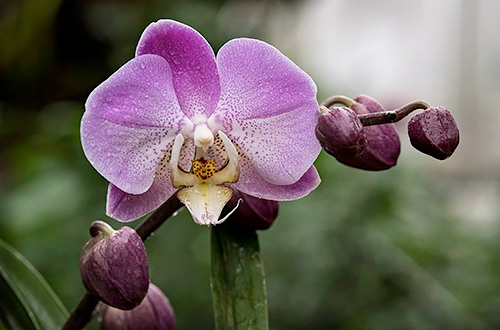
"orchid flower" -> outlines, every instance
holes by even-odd
[[[195,222],[202,225],[216,225],[226,219],[219,219],[221,211],[235,190],[254,196],[271,200],[294,200],[307,195],[318,186],[320,178],[313,164],[321,149],[315,135],[315,128],[319,115],[319,106],[316,100],[316,86],[309,76],[275,48],[262,41],[245,38],[234,39],[226,43],[216,56],[207,41],[193,28],[171,20],[161,20],[148,26],[139,40],[135,57],[125,64],[94,90],[88,98],[81,124],[81,139],[85,155],[98,172],[110,182],[107,197],[107,215],[122,221],[134,220],[155,209],[175,194],[190,212]]]

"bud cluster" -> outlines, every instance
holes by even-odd
[[[343,164],[361,169],[375,171],[388,169],[396,165],[400,152],[400,141],[394,123],[400,120],[413,111],[419,109],[425,110],[411,119],[408,125],[408,132],[411,144],[418,150],[437,159],[443,160],[451,156],[458,145],[459,139],[459,132],[455,121],[449,111],[442,107],[431,107],[425,102],[420,101],[414,102],[397,109],[386,111],[379,102],[369,96],[361,95],[353,100],[343,96],[335,96],[327,99],[320,108],[321,113],[316,128],[316,135],[323,149]],[[344,106],[332,106],[338,103]]]

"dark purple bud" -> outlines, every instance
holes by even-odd
[[[149,275],[147,257],[145,247],[139,235],[132,228],[124,227],[115,232],[108,224],[101,221],[94,221],[90,230],[93,237],[84,246],[80,260],[80,270],[84,285],[88,291],[96,296],[105,303],[114,307],[126,310],[136,307],[143,299],[148,291],[149,281]]]
[[[230,215],[229,222],[239,224],[254,230],[264,230],[269,228],[277,218],[279,206],[279,202],[263,199],[248,195],[239,191],[235,190],[231,199],[226,205],[221,215],[224,216],[233,210],[238,205],[235,211]],[[239,199],[242,201],[238,204]]]
[[[157,286],[151,283],[147,295],[143,300],[140,305],[131,310],[122,310],[108,306],[104,312],[101,327],[104,330],[171,330],[175,329],[175,318],[174,311],[168,299]]]
[[[316,129],[316,136],[324,150],[331,155],[337,158],[346,159],[350,159],[358,156],[364,151],[367,141],[363,126],[354,111],[345,107],[334,107],[320,115]]]
[[[416,115],[408,122],[408,132],[411,144],[418,150],[439,160],[443,160],[451,156],[458,145],[459,141],[459,131],[456,123],[450,112],[442,106],[432,107]]]
[[[381,125],[365,126],[363,130],[366,136],[367,142],[363,152],[357,157],[353,158],[336,158],[341,162],[347,165],[366,170],[386,170],[396,165],[400,152],[400,140],[394,124],[383,124]],[[385,111],[378,101],[368,96],[362,95],[356,98],[354,103],[351,108],[357,115]]]

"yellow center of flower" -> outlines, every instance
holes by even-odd
[[[177,135],[172,148],[170,161],[171,169],[171,177],[172,183],[175,188],[180,188],[177,192],[177,196],[190,212],[195,222],[202,225],[216,225],[223,222],[236,208],[223,218],[219,219],[222,209],[231,198],[233,194],[233,190],[225,184],[236,182],[239,177],[239,160],[238,153],[234,145],[231,141],[221,130],[217,132],[224,146],[224,152],[227,157],[225,164],[219,169],[215,170],[215,159],[206,159],[207,149],[214,146],[214,140],[211,131],[200,126],[195,133],[194,141],[197,148],[195,160],[192,160],[192,167],[190,172],[184,171],[179,165],[181,150],[184,143],[184,138],[181,133]]]
[[[204,158],[200,158],[200,159],[192,161],[192,171],[196,176],[201,183],[204,183],[215,174],[215,160],[205,160]]]

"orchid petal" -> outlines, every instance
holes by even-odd
[[[180,106],[186,115],[191,119],[196,115],[210,115],[216,107],[220,93],[220,88],[214,53],[207,41],[195,30],[188,26],[172,20],[159,20],[158,22],[150,24],[142,34],[136,52],[136,56],[147,54],[154,54],[162,56],[170,65],[173,75],[173,83]]]
[[[283,201],[295,200],[306,196],[320,185],[321,180],[315,167],[311,166],[299,180],[293,184],[289,185],[275,185],[262,178],[249,162],[246,158],[240,163],[242,168],[239,180],[235,183],[230,185],[233,189],[241,191],[249,195],[270,200]]]
[[[107,215],[121,221],[125,222],[134,220],[154,210],[174,194],[178,190],[173,185],[171,181],[171,160],[174,148],[170,148],[165,155],[158,166],[154,181],[151,187],[145,193],[137,195],[124,192],[112,184],[109,185],[107,199]],[[180,156],[176,161],[178,168],[189,168],[195,152],[195,147],[192,139],[182,140],[180,147]]]
[[[109,183],[107,199],[106,214],[111,217],[120,221],[127,222],[135,220],[154,210],[160,206],[178,190],[172,186],[168,173],[165,176],[157,177],[148,191],[139,195],[134,195],[124,192],[112,184]]]
[[[81,126],[81,136],[84,153],[96,170],[119,189],[130,194],[138,194],[146,192],[152,186],[157,166],[177,133],[188,121],[180,110],[173,88],[170,69],[166,61],[158,55],[144,55],[131,60],[95,89],[90,95],[85,105],[86,111],[83,116]]]
[[[209,184],[200,184],[182,189],[176,194],[180,201],[184,204],[191,214],[196,223],[202,225],[215,225],[223,222],[226,218],[219,220],[220,215],[227,202],[232,198],[233,190],[224,186]]]
[[[218,69],[221,81],[221,97],[217,109],[209,120],[209,125],[215,126],[219,123],[228,135],[245,153],[252,163],[254,168],[264,180],[277,185],[288,185],[296,182],[304,175],[318,155],[321,148],[315,136],[314,128],[319,117],[319,108],[316,98],[316,86],[309,76],[275,48],[261,41],[250,39],[235,39],[223,45],[217,56]]]

